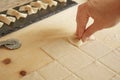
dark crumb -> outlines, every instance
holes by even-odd
[[[7,65],[8,64],[12,63],[11,62],[11,59],[9,58],[7,58],[2,61],[2,62]]]
[[[18,73],[22,76],[24,76],[28,73],[27,72],[23,70]]]

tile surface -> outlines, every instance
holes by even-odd
[[[103,65],[98,62],[94,62],[96,63],[93,63],[84,68],[79,71],[78,75],[84,80],[110,80],[114,75],[114,73],[108,69],[103,66]]]
[[[21,70],[25,70],[27,73],[28,74],[38,69],[51,62],[53,60],[47,55],[46,54],[46,53],[41,50],[39,49],[41,48],[32,48],[31,50],[27,51],[26,51],[23,53],[19,52],[18,54],[16,51],[16,54],[13,50],[13,52],[11,51],[7,53],[1,54],[0,55],[0,80],[8,80],[9,77],[9,80],[17,80],[23,77],[19,75],[19,73]],[[11,63],[7,65],[5,65],[2,61],[7,58],[10,58],[11,59]],[[33,49],[35,50],[32,50]],[[39,52],[36,52],[37,51]]]
[[[111,51],[111,48],[110,48],[106,46],[102,43],[96,40],[95,41],[91,41],[89,42],[85,45],[80,47],[80,49],[84,51],[90,55],[97,59],[107,54],[109,54],[107,53]]]
[[[118,75],[115,76],[109,80],[120,80],[120,76]]]
[[[117,49],[114,50],[107,55],[100,59],[100,61],[112,69],[116,72],[119,73],[120,71],[120,51]]]
[[[38,73],[42,75],[46,80],[62,80],[67,77],[71,74],[68,70],[55,61],[53,62],[48,65],[44,67],[39,70],[38,69]]]
[[[45,80],[41,75],[36,72],[34,72],[26,76],[19,80]]]
[[[120,24],[118,24],[118,26],[115,26],[116,30],[111,31],[111,34],[108,34],[103,41],[103,43],[104,43],[110,47],[114,49],[115,48],[119,47],[120,45],[119,46],[120,40],[120,29],[118,28],[119,26]]]
[[[62,80],[83,80],[74,75],[70,75],[70,76]]]
[[[69,53],[71,54],[64,56],[58,60],[59,62],[69,69],[73,72],[75,73],[80,71],[80,69],[88,65],[89,64],[90,64],[95,60],[93,59],[87,55],[85,55],[87,54],[79,50],[77,50],[73,53]]]
[[[75,47],[63,39],[60,39],[56,40],[54,42],[48,43],[48,44],[41,47],[41,48],[51,56],[56,59],[58,59],[66,55],[69,55],[70,53],[74,53],[78,52],[79,49]]]

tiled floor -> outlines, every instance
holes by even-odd
[[[55,15],[44,20],[31,25],[28,27],[19,31],[6,36],[1,38],[0,40],[4,40],[10,38],[15,38],[19,39],[22,43],[22,47],[20,49],[14,50],[8,50],[4,48],[0,48],[0,80],[120,80],[120,23],[114,27],[112,28],[103,30],[98,32],[94,34],[96,38],[96,40],[87,42],[83,45],[78,48],[71,44],[65,39],[75,32],[75,25],[76,27],[75,20],[77,6],[76,6]],[[11,63],[9,64],[5,64],[4,65],[3,60],[7,58],[11,58]],[[22,76],[18,73],[22,70],[23,70],[27,71],[26,76]],[[78,2],[82,3],[82,0],[78,0]],[[68,22],[65,22],[67,18]]]

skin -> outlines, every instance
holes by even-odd
[[[80,5],[79,5],[76,19],[77,25],[76,34],[78,39],[80,39],[84,42],[89,39],[90,36],[96,32],[103,29],[112,27],[114,25],[118,23],[120,19],[120,0],[88,0],[87,2]],[[86,25],[90,16],[91,17],[95,20],[94,21],[92,25],[90,25],[86,30]]]

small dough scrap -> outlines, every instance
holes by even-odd
[[[58,2],[57,4],[57,1],[53,1],[47,4],[50,6],[48,7],[57,6]]]
[[[19,12],[17,10],[10,8],[9,10],[8,8],[7,14],[13,16],[14,16],[18,19],[22,18],[26,18],[27,16],[27,14]]]
[[[70,43],[77,47],[79,47],[83,44],[82,40],[77,39],[76,35],[74,35],[70,37],[69,36],[68,40]],[[91,35],[86,41],[94,41],[95,40],[95,36]]]
[[[77,38],[75,35],[70,37],[69,36],[68,40],[71,44],[77,47],[79,47],[83,44],[82,40],[77,39]]]
[[[41,6],[42,2],[41,1],[37,1],[35,2],[31,2],[30,4],[31,6],[39,9],[40,11],[42,7]]]
[[[10,17],[6,17],[12,22],[15,22],[16,20],[16,18],[14,17],[8,16]]]
[[[0,22],[0,29],[2,27],[4,23],[2,22]]]
[[[32,6],[30,5],[24,5],[26,6],[21,6],[19,9],[19,11],[27,11],[29,15],[37,13],[38,9],[39,8],[32,8]]]
[[[45,3],[49,3],[53,1],[54,0],[40,0]]]
[[[45,3],[48,4],[49,7],[56,6],[57,6],[57,1],[51,0],[41,0]]]
[[[57,0],[60,2],[64,2],[64,3],[68,1],[66,0]]]
[[[8,15],[4,14],[0,14],[2,16],[6,17]]]
[[[10,25],[11,21],[9,20],[5,14],[1,14],[0,17],[0,21],[9,25]]]
[[[31,2],[30,5],[34,7],[39,9],[39,10],[43,9],[47,9],[48,6],[49,5],[41,1],[37,1],[35,2]]]
[[[34,7],[39,9],[39,10],[43,9],[47,9],[48,5],[48,4],[41,1],[37,1],[35,2],[31,2],[30,5]]]
[[[48,4],[42,2],[41,7],[43,9],[47,9],[48,5]]]

